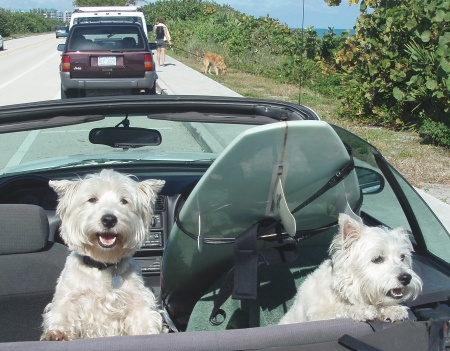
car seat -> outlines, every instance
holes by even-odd
[[[131,49],[136,48],[136,40],[132,37],[126,37],[122,39],[122,48]]]
[[[46,305],[51,301],[56,285],[57,280],[64,266],[69,251],[64,245],[49,241],[49,225],[46,213],[41,207],[33,205],[0,204],[0,300],[0,342],[25,341],[39,340],[41,334],[42,314]]]

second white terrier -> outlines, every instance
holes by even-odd
[[[84,179],[72,181],[67,180],[50,181],[49,185],[58,193],[57,213],[61,219],[61,236],[71,251],[57,284],[53,300],[45,309],[43,326],[44,331],[40,339],[52,341],[123,335],[155,334],[162,332],[162,317],[158,310],[154,294],[145,287],[139,266],[132,257],[133,253],[144,243],[148,235],[148,226],[152,217],[154,204],[158,193],[165,183],[161,180],[146,180],[138,183],[128,176],[110,170],[103,170],[99,173],[88,175]]]
[[[345,214],[340,214],[339,219],[339,232],[333,240],[329,250],[331,258],[323,262],[300,286],[293,305],[281,320],[279,324],[286,324],[310,321],[340,318],[351,318],[357,321],[366,321],[376,319],[394,321],[407,319],[409,309],[401,303],[418,295],[422,287],[422,280],[412,269],[412,245],[408,237],[401,228],[390,230],[380,227],[369,227]]]

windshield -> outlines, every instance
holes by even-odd
[[[89,133],[93,128],[108,127],[115,127],[124,120],[124,116],[110,116],[101,121],[62,127],[42,129],[5,134],[0,134],[0,146],[3,150],[0,160],[0,174],[4,176],[22,171],[42,170],[48,168],[73,164],[87,160],[92,163],[98,162],[103,163],[107,158],[111,162],[127,162],[127,160],[138,161],[146,160],[193,161],[204,160],[213,161],[234,138],[251,126],[235,125],[227,125],[219,129],[214,129],[214,135],[211,131],[210,124],[193,122],[187,123],[167,121],[151,120],[144,116],[129,116],[127,120],[131,127],[140,127],[156,129],[161,133],[162,143],[158,146],[145,146],[134,149],[120,148],[114,148],[104,145],[97,145],[89,143]],[[214,138],[216,142],[209,144],[204,143],[205,138]],[[118,128],[124,128],[121,124]]]

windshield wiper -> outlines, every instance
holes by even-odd
[[[110,159],[102,158],[100,159],[88,159],[80,161],[72,162],[66,164],[53,167],[49,168],[52,169],[56,169],[69,168],[79,166],[91,165],[106,164],[114,164],[121,163],[119,164],[135,162],[137,160],[123,159]]]

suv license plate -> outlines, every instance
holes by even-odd
[[[98,65],[101,66],[115,66],[116,64],[116,57],[114,56],[112,57],[99,57],[98,60]]]

